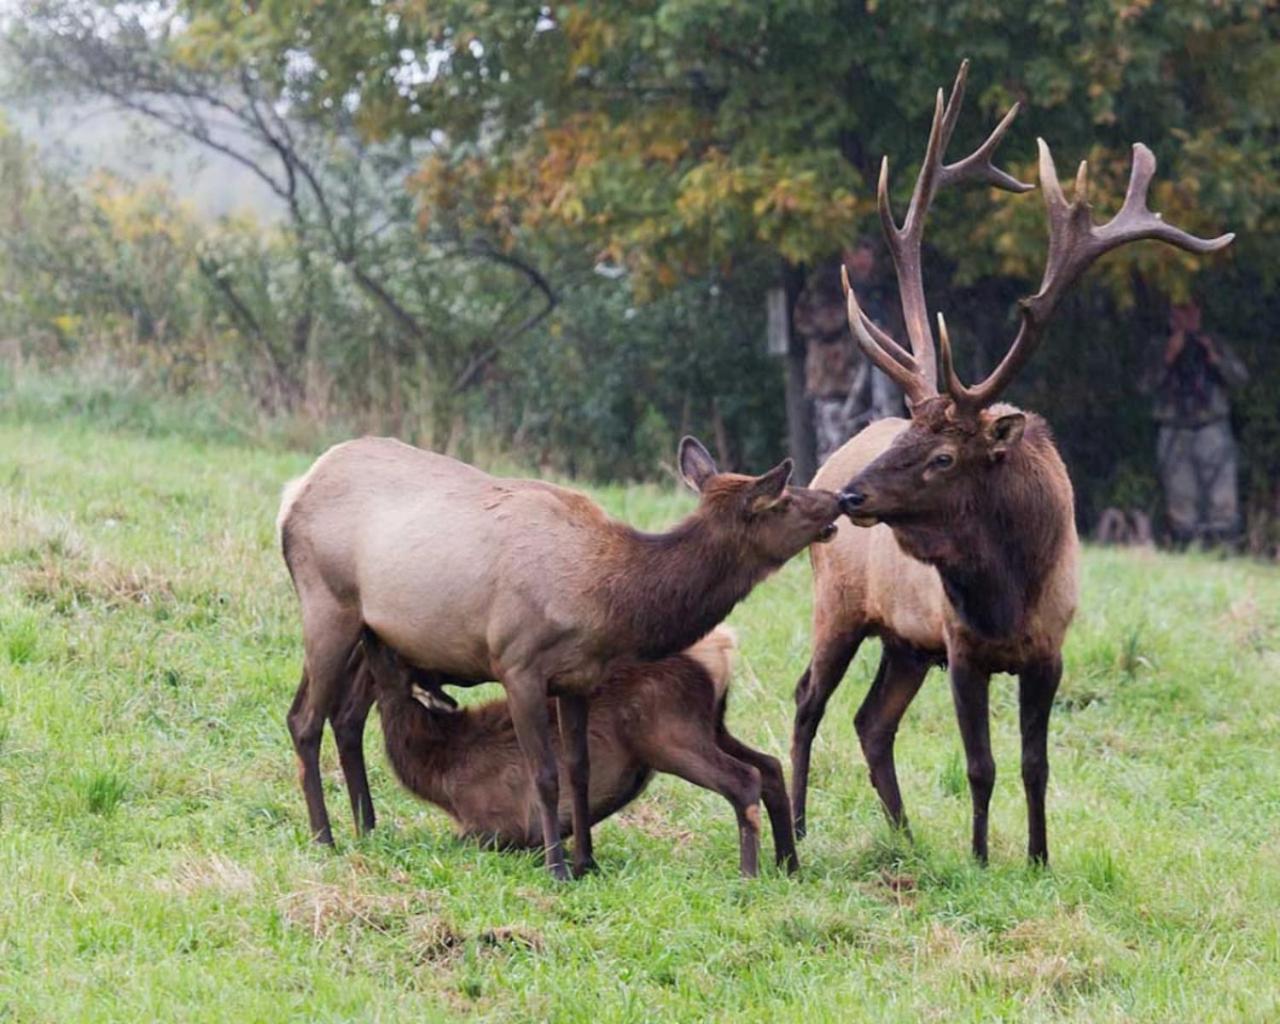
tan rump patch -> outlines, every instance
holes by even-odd
[[[277,532],[277,540],[279,540],[281,532],[290,512],[310,474],[309,472],[304,475],[287,482],[282,489],[281,500],[276,520]]]
[[[737,632],[727,625],[721,624],[685,651],[686,655],[699,663],[707,671],[713,682],[717,702],[723,698],[728,688],[738,645]]]

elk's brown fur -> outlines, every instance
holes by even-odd
[[[673,774],[723,795],[733,805],[739,827],[741,872],[745,877],[757,874],[759,802],[762,795],[771,820],[778,863],[794,871],[796,861],[790,807],[779,761],[740,742],[725,729],[726,694],[734,644],[731,634],[721,626],[683,653],[655,661],[617,661],[589,708],[588,729],[591,766],[589,801],[592,824],[618,811],[641,793],[656,771]],[[388,758],[397,776],[413,793],[449,813],[461,834],[503,848],[536,848],[544,845],[536,789],[520,748],[507,701],[497,700],[461,710],[426,706],[414,697],[415,680],[420,678],[372,635],[365,636],[364,662],[350,699],[361,701],[376,696]],[[573,817],[570,800],[561,798],[558,816],[561,835],[567,834]],[[567,797],[567,767],[557,744],[561,777]]]
[[[1044,802],[1048,775],[1047,727],[1062,669],[1061,648],[1077,602],[1078,551],[1072,487],[1047,425],[1037,416],[995,401],[1037,346],[1057,301],[1095,258],[1125,243],[1152,237],[1191,251],[1209,252],[1229,244],[1231,236],[1199,240],[1164,221],[1145,206],[1155,159],[1144,146],[1136,145],[1130,182],[1122,209],[1105,225],[1093,224],[1087,197],[1087,167],[1081,164],[1072,203],[1062,193],[1047,145],[1040,141],[1040,171],[1050,225],[1049,257],[1040,290],[1020,303],[1021,327],[1007,354],[985,381],[969,388],[955,374],[949,338],[941,315],[938,322],[945,393],[938,392],[933,336],[925,306],[920,254],[925,221],[937,189],[965,180],[980,180],[1012,192],[1030,189],[993,165],[994,150],[1016,113],[1016,106],[973,154],[950,165],[943,158],[958,117],[969,64],[964,62],[948,101],[939,90],[926,155],[901,227],[890,209],[887,162],[882,167],[877,203],[899,280],[909,346],[903,346],[865,316],[845,278],[850,328],[867,357],[904,388],[912,419],[876,422],[846,444],[819,470],[814,485],[841,487],[840,501],[853,526],[841,525],[831,546],[814,552],[814,644],[810,665],[798,683],[792,748],[794,817],[798,834],[804,831],[811,745],[826,705],[863,639],[875,635],[883,641],[881,666],[854,721],[874,785],[893,824],[906,826],[892,751],[897,727],[932,664],[947,663],[965,752],[973,807],[972,849],[985,862],[988,850],[987,811],[996,773],[989,740],[988,688],[991,672],[1019,674],[1023,780],[1028,803],[1029,857],[1043,863],[1048,857]]]
[[[834,494],[788,487],[789,461],[758,478],[719,472],[704,447],[687,437],[679,450],[682,473],[702,497],[697,509],[667,534],[644,534],[610,518],[584,495],[539,481],[495,478],[455,460],[386,439],[367,438],[334,447],[285,492],[279,519],[284,554],[301,602],[305,658],[303,679],[289,715],[314,837],[333,842],[319,778],[318,749],[324,721],[341,707],[350,681],[348,659],[366,626],[414,667],[459,681],[499,680],[506,689],[514,724],[539,794],[549,869],[559,877],[566,875],[556,822],[559,782],[546,708],[547,694],[556,695],[575,803],[575,869],[589,868],[587,699],[619,658],[661,658],[686,648],[715,626],[756,583],[811,543],[829,537],[838,509]],[[359,828],[374,821],[359,743],[363,720],[357,715],[338,715],[333,722]]]

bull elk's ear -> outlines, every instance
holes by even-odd
[[[1017,412],[999,416],[989,423],[986,429],[989,445],[989,453],[992,460],[997,461],[1003,459],[1022,437],[1026,423],[1025,413]]]
[[[758,511],[779,499],[782,495],[793,473],[794,465],[792,458],[785,458],[783,462],[755,480],[751,487],[752,508]]]
[[[700,493],[709,479],[719,473],[714,460],[702,443],[692,436],[685,436],[680,443],[678,454],[678,464],[682,477],[693,490]]]

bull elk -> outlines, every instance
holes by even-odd
[[[939,188],[975,180],[1012,193],[1033,189],[992,164],[993,153],[1019,110],[1016,103],[977,150],[953,164],[943,160],[959,114],[969,62],[965,61],[946,104],[939,89],[926,152],[903,224],[896,223],[889,200],[887,159],[881,164],[877,207],[897,273],[909,349],[869,319],[844,276],[849,325],[865,356],[903,388],[911,418],[877,421],[848,442],[818,471],[813,486],[839,488],[841,507],[856,528],[841,525],[833,543],[811,554],[814,573],[813,651],[797,687],[792,751],[794,815],[798,834],[804,834],[811,746],[829,698],[865,637],[882,639],[882,661],[854,721],[872,782],[892,825],[907,826],[893,756],[897,728],[931,665],[946,663],[965,753],[972,803],[972,851],[985,864],[988,854],[988,808],[996,773],[989,742],[988,681],[993,671],[1018,674],[1024,787],[1028,806],[1030,860],[1048,862],[1044,802],[1048,776],[1047,731],[1052,703],[1061,678],[1063,640],[1076,608],[1078,549],[1071,484],[1046,422],[997,399],[1037,347],[1059,298],[1098,256],[1130,242],[1154,238],[1198,254],[1220,250],[1234,238],[1200,239],[1166,223],[1146,205],[1156,160],[1144,145],[1134,145],[1131,175],[1121,210],[1103,226],[1094,223],[1088,196],[1087,164],[1081,162],[1071,202],[1063,195],[1048,145],[1038,139],[1040,179],[1048,214],[1048,258],[1039,291],[1020,302],[1020,328],[1007,354],[983,383],[968,388],[957,378],[944,319],[937,317],[945,393],[938,391],[934,341],[926,308],[921,269],[921,242],[928,210]]]
[[[668,533],[644,534],[610,518],[584,495],[540,481],[496,478],[460,462],[387,439],[366,438],[334,446],[285,491],[278,520],[283,553],[301,604],[305,669],[288,717],[314,839],[333,843],[318,767],[324,721],[337,715],[352,683],[349,659],[367,626],[413,667],[466,683],[499,680],[506,690],[515,731],[537,790],[548,868],[556,878],[567,878],[558,825],[559,779],[547,710],[548,694],[558,697],[560,728],[573,798],[574,868],[579,873],[592,867],[589,820],[588,697],[619,658],[659,659],[682,651],[710,631],[762,579],[812,543],[831,538],[839,508],[834,494],[789,486],[789,459],[760,477],[719,472],[705,448],[692,437],[682,440],[678,460],[684,479],[701,495],[697,509]],[[334,718],[335,738],[359,830],[375,821],[362,752],[363,717]]]
[[[722,795],[732,804],[738,821],[741,874],[749,878],[757,873],[760,801],[763,796],[773,832],[777,863],[794,871],[796,862],[790,805],[779,761],[742,743],[728,732],[724,720],[735,642],[729,630],[721,625],[683,653],[655,661],[618,660],[589,706],[590,818],[594,825],[637,798],[657,771],[672,774]],[[388,759],[397,777],[418,797],[445,810],[463,835],[500,848],[542,848],[543,842],[536,791],[518,742],[511,713],[504,699],[460,710],[439,688],[439,682],[412,671],[371,633],[360,646],[363,663],[349,699],[366,710],[376,697]],[[562,836],[571,823],[571,806],[562,798],[558,816]],[[561,758],[561,778],[568,780]]]

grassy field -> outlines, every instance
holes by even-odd
[[[665,777],[628,811],[597,830],[601,874],[565,887],[549,882],[535,857],[485,853],[452,839],[446,819],[397,790],[370,730],[372,784],[382,823],[373,837],[354,842],[332,748],[325,742],[330,807],[341,830],[337,854],[309,846],[284,715],[299,674],[299,624],[272,530],[279,486],[310,459],[76,410],[8,403],[0,418],[0,1021],[414,1021],[451,1019],[590,1021],[1111,1020],[1280,1020],[1280,572],[1245,562],[1096,550],[1086,552],[1083,599],[1051,732],[1050,872],[1026,868],[1014,683],[1002,676],[993,685],[993,738],[1000,775],[993,805],[991,868],[977,869],[967,857],[969,799],[945,679],[935,671],[904,723],[898,762],[917,843],[897,841],[882,823],[850,723],[875,663],[865,650],[836,696],[816,749],[811,836],[802,844],[803,874],[739,881],[732,811],[718,798]],[[732,617],[744,641],[730,719],[743,737],[785,758],[794,681],[808,659],[808,570],[803,558],[760,588]],[[597,492],[612,512],[650,528],[674,521],[692,502],[671,490],[620,487]]]

